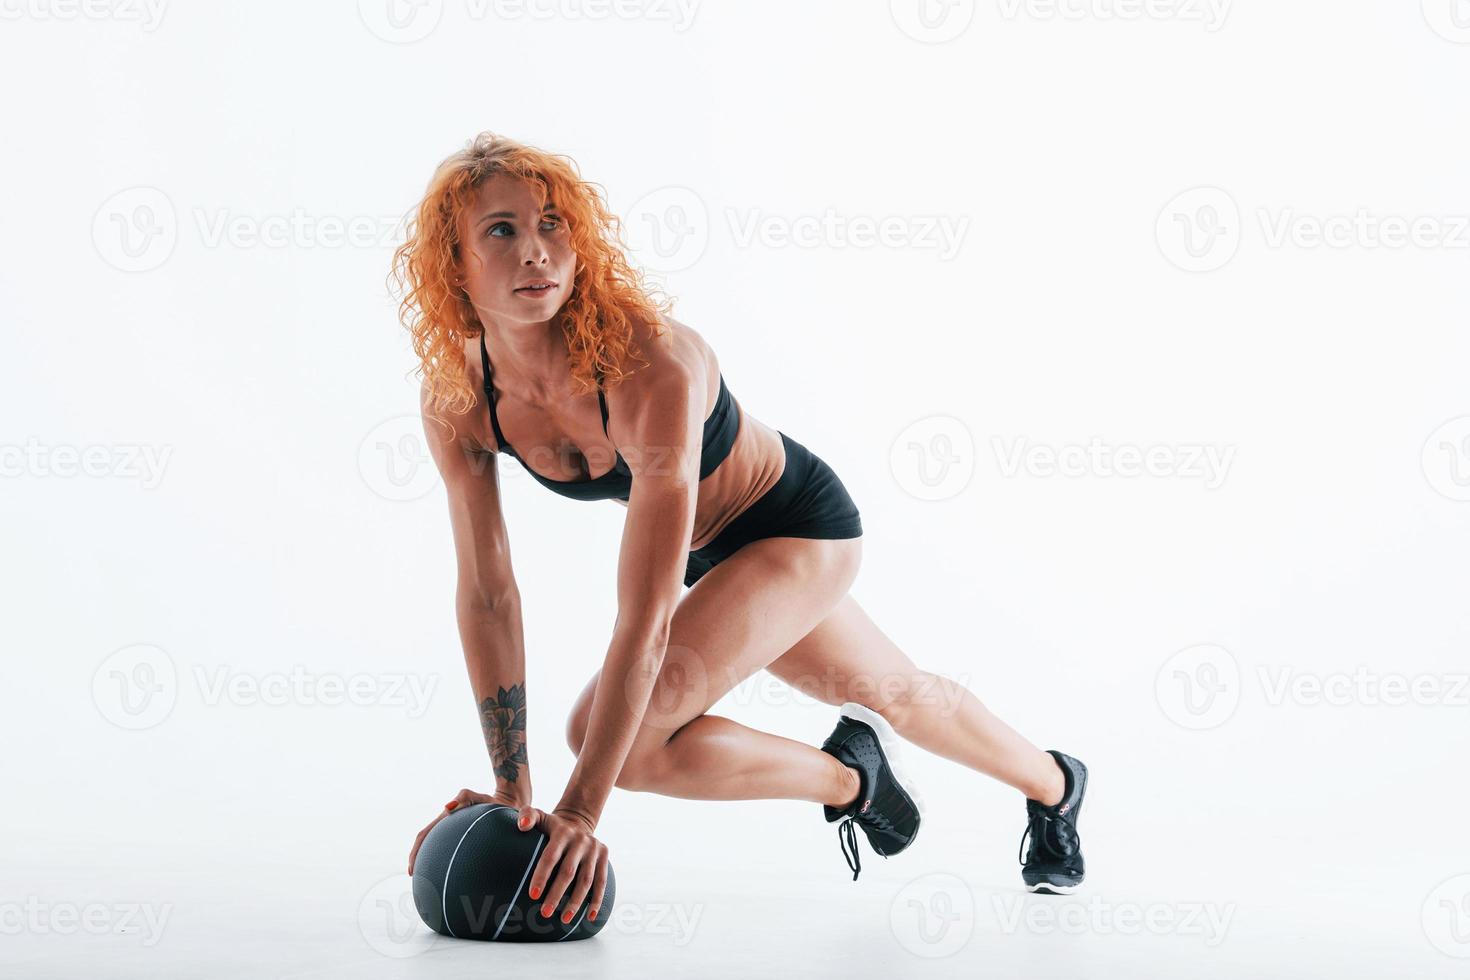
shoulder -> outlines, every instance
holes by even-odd
[[[658,325],[644,324],[635,328],[632,338],[639,358],[622,380],[608,387],[608,400],[637,401],[681,391],[700,394],[714,358],[713,352],[703,338],[691,327],[668,316],[662,316]]]
[[[694,329],[670,317],[664,317],[658,327],[643,325],[635,330],[633,339],[641,359],[621,381],[608,387],[606,393],[611,425],[625,424],[624,432],[639,429],[649,423],[676,423],[687,418],[702,419],[710,368],[714,361],[713,351]]]
[[[442,384],[436,389],[427,377],[420,379],[419,394],[420,415],[426,425],[458,438],[465,450],[473,452],[494,452],[496,445],[490,424],[488,406],[484,390],[484,374],[480,359],[480,342],[477,336],[463,345],[462,386]]]

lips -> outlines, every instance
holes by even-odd
[[[556,284],[554,281],[546,279],[537,279],[522,285],[514,290],[516,292],[525,292],[532,295],[549,291],[551,289],[555,288]]]

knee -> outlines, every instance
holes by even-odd
[[[599,670],[589,681],[576,700],[568,716],[565,734],[568,745],[574,755],[580,755],[588,727],[592,705],[600,675]]]
[[[666,771],[667,753],[663,749],[664,739],[646,738],[641,731],[639,738],[631,749],[615,782],[616,787],[632,791],[642,791],[649,790],[660,782],[662,773]],[[568,718],[566,729],[567,743],[574,755],[580,756],[585,741],[591,708],[591,698],[582,698],[574,707]]]
[[[583,704],[580,700],[569,714],[566,727],[566,737],[567,743],[574,756],[579,756],[585,739],[590,711],[590,704]]]

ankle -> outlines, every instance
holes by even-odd
[[[1054,757],[1050,753],[1042,752],[1044,762],[1041,768],[1042,777],[1037,782],[1025,790],[1026,796],[1046,806],[1054,806],[1061,801],[1065,793],[1065,775]]]
[[[857,770],[833,758],[839,771],[834,798],[825,801],[829,805],[842,810],[855,802],[861,791],[861,776]]]

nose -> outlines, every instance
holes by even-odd
[[[529,236],[529,240],[523,254],[522,264],[526,266],[534,266],[545,265],[549,263],[549,254],[543,243]]]

